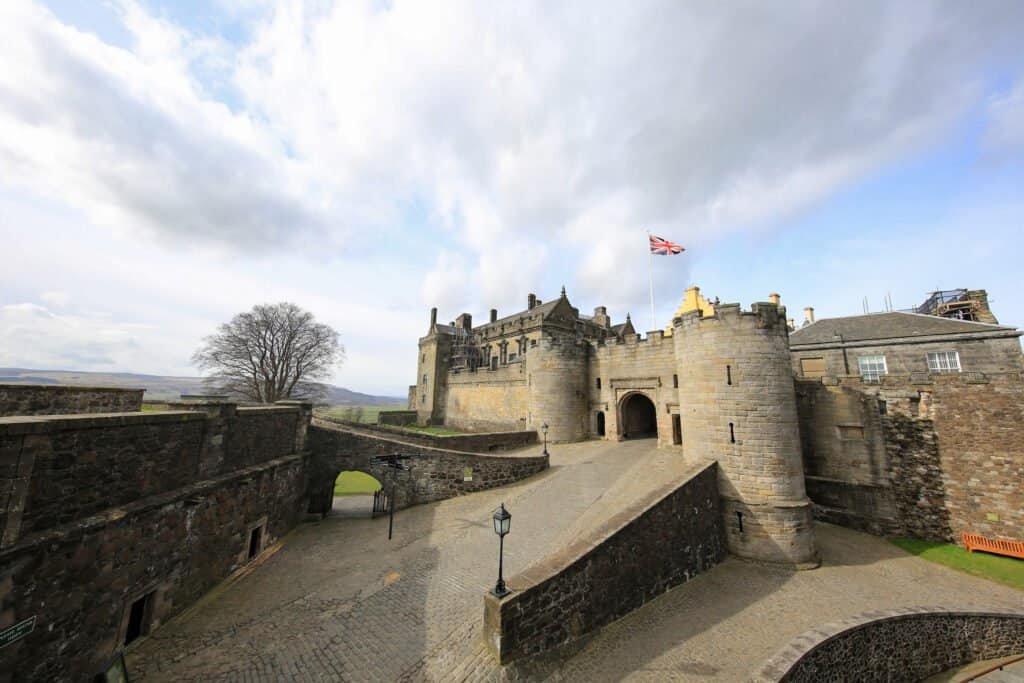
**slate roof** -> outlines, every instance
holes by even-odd
[[[844,342],[941,335],[950,335],[985,332],[1014,331],[1012,327],[952,319],[929,315],[899,312],[885,312],[820,320],[791,332],[789,336],[791,346],[810,344],[839,343],[834,335],[839,334]]]
[[[535,315],[539,313],[543,316],[552,310],[558,303],[560,299],[556,298],[538,305],[531,309],[518,312],[498,319],[494,323],[488,322],[483,323],[474,326],[474,330],[486,327],[517,322],[520,318]]]

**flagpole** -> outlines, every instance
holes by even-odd
[[[650,329],[652,330],[657,329],[655,311],[653,280],[653,254],[650,247],[650,237],[651,233],[648,230],[649,242],[648,248],[649,262],[649,275],[650,297],[652,325]]]

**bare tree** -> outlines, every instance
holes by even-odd
[[[317,380],[326,379],[345,356],[337,332],[327,325],[316,322],[312,314],[291,303],[255,305],[251,311],[239,314],[218,328],[217,333],[204,338],[203,343],[191,358],[194,365],[209,373],[204,381],[209,388],[263,403],[294,397],[317,398],[326,395],[326,386]]]

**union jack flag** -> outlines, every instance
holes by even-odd
[[[673,255],[681,253],[686,250],[682,246],[657,236],[649,235],[650,253],[658,255]]]

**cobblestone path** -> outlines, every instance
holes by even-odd
[[[193,608],[156,631],[129,654],[128,663],[134,679],[149,681],[364,681],[476,679],[498,675],[479,642],[484,595],[496,579],[497,543],[489,516],[502,501],[513,514],[512,531],[505,543],[506,577],[547,555],[562,532],[586,513],[589,518],[617,506],[606,505],[609,492],[622,489],[615,481],[643,472],[650,479],[654,463],[666,459],[650,439],[623,443],[595,442],[552,447],[551,470],[514,486],[396,512],[394,540],[386,541],[387,520],[331,518],[302,526],[287,538],[282,547],[249,575],[208,595]]]
[[[333,518],[300,527],[250,575],[218,589],[134,648],[127,659],[134,681],[480,681],[519,680],[580,681],[744,681],[790,639],[810,628],[871,610],[905,606],[1024,607],[1024,593],[941,567],[907,554],[882,539],[828,525],[815,526],[824,566],[813,571],[795,572],[730,558],[714,569],[669,592],[598,633],[575,651],[502,672],[485,653],[481,640],[483,596],[495,580],[497,541],[489,522],[492,510],[503,500],[513,514],[512,533],[506,539],[506,577],[514,574],[605,518],[644,490],[643,482],[674,476],[678,456],[653,449],[653,440],[621,443],[594,442],[555,447],[550,471],[514,486],[405,510],[395,516],[395,540],[386,541],[387,520]]]

